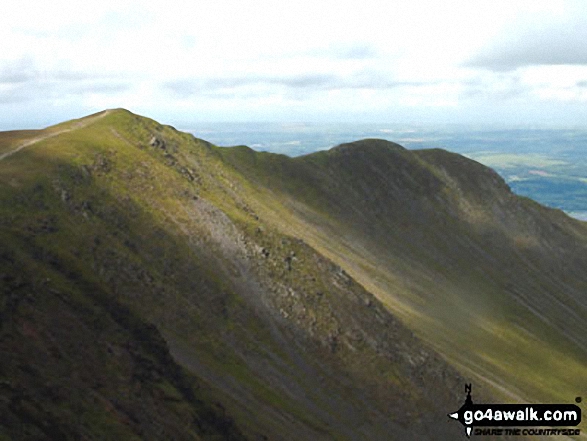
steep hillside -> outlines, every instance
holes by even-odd
[[[397,157],[410,161],[409,154],[396,145],[389,150],[373,141],[301,159],[254,153],[244,148],[220,149],[184,133],[123,110],[113,110],[39,131],[0,133],[0,343],[3,362],[0,366],[0,439],[80,439],[423,440],[464,438],[460,425],[447,419],[446,413],[461,406],[465,378],[431,347],[438,341],[422,342],[391,312],[416,297],[395,286],[383,295],[386,285],[373,285],[369,278],[386,270],[378,266],[390,241],[378,243],[387,228],[409,214],[386,220],[387,186],[375,190],[368,200],[362,200],[370,185],[387,180],[370,172]],[[428,190],[409,173],[389,180],[400,195],[403,187],[424,193]],[[433,187],[438,177],[422,172],[423,180]],[[476,385],[476,396],[483,400],[484,385]],[[408,258],[416,260],[424,250],[415,251]]]
[[[257,211],[270,218],[283,229],[302,238],[317,250],[338,264],[397,315],[422,338],[434,347],[477,384],[485,384],[504,399],[535,402],[569,402],[584,393],[587,370],[587,276],[583,270],[587,264],[587,226],[556,210],[546,208],[528,199],[516,196],[494,171],[461,156],[440,150],[409,151],[396,144],[380,140],[364,140],[294,159],[265,153],[260,154],[243,147],[219,151],[220,156],[243,175],[259,193]]]

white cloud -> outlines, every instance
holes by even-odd
[[[587,15],[587,5],[581,2],[571,1],[558,1],[551,4],[547,7],[530,9],[522,15],[513,15],[514,20],[505,24],[503,30],[486,44],[480,51],[467,61],[466,65],[497,71],[509,71],[529,66],[570,65],[587,65],[587,30],[585,26],[585,19]]]
[[[451,122],[456,118],[470,118],[476,108],[479,119],[498,118],[496,110],[506,102],[519,107],[515,114],[520,120],[540,117],[543,102],[563,104],[585,100],[587,73],[583,65],[585,34],[582,27],[587,11],[580,3],[565,1],[441,1],[416,0],[409,2],[369,1],[317,1],[278,2],[273,0],[161,1],[101,1],[93,4],[61,0],[47,2],[3,0],[0,9],[0,118],[18,111],[25,124],[40,112],[51,112],[51,102],[60,109],[54,116],[62,119],[64,106],[70,105],[73,112],[120,106],[171,122],[189,122],[190,118],[221,119],[369,119],[377,120],[411,118]],[[559,63],[576,65],[557,68],[548,67]]]

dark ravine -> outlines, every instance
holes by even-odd
[[[464,158],[442,151],[411,152],[382,140],[365,140],[300,158],[254,152],[246,147],[220,148],[119,108],[39,131],[0,135],[0,273],[0,440],[75,439],[305,440],[409,440],[464,439],[462,427],[445,416],[462,405],[464,382],[474,380],[477,400],[504,399],[500,394],[530,399],[559,399],[558,390],[571,394],[578,383],[565,379],[558,363],[566,363],[574,375],[585,374],[586,346],[586,322],[585,274],[587,231],[582,223],[513,195],[495,172]],[[557,387],[541,387],[542,369],[523,371],[535,383],[520,381],[515,370],[525,365],[524,356],[539,358],[555,347],[560,360],[546,360]],[[502,356],[496,347],[511,339],[519,356],[506,344]]]

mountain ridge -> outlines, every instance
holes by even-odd
[[[389,296],[384,292],[397,292],[398,279],[404,282],[411,271],[409,291],[433,292],[440,287],[436,284],[423,284],[417,279],[433,277],[443,280],[450,271],[460,279],[473,276],[478,271],[483,283],[474,280],[452,283],[443,299],[453,299],[455,311],[466,302],[464,295],[472,287],[484,287],[487,293],[475,301],[491,308],[500,322],[511,321],[514,314],[507,310],[533,309],[531,320],[541,316],[553,319],[548,307],[543,304],[541,312],[530,302],[545,301],[560,314],[556,327],[576,352],[584,353],[585,342],[577,338],[585,312],[585,281],[579,270],[578,262],[585,262],[585,224],[569,217],[559,210],[543,207],[531,200],[514,195],[503,179],[495,172],[480,164],[455,154],[438,150],[403,152],[410,158],[407,163],[398,153],[394,158],[379,158],[366,166],[359,161],[339,165],[335,172],[330,170],[319,185],[323,194],[345,185],[340,181],[351,179],[357,168],[364,167],[358,174],[361,180],[348,187],[341,197],[324,198],[318,202],[306,197],[304,207],[292,206],[301,225],[297,232],[311,241],[312,245],[341,265],[382,300],[392,303],[393,310],[421,331],[419,335],[429,342],[435,340],[432,334],[448,331],[441,326],[426,330],[424,321],[416,324],[411,316],[422,316],[421,308],[415,305],[413,296],[408,297],[409,303],[398,301],[402,296]],[[378,261],[385,271],[369,271],[359,267],[354,261]],[[336,156],[321,152],[292,160],[316,164],[316,154],[328,159]],[[345,245],[342,250],[332,250],[331,242],[337,231]],[[537,324],[530,333],[541,334],[547,340],[554,336]],[[320,213],[329,200],[336,200],[336,216],[329,216],[332,206]],[[514,275],[517,267],[521,273],[533,274],[528,280]],[[245,173],[249,171],[234,157],[229,159]],[[399,248],[409,251],[396,256],[386,250]],[[469,271],[470,264],[481,260],[478,270]],[[493,301],[506,293],[514,300]],[[389,276],[403,266],[400,276],[393,279]],[[454,296],[454,288],[460,286],[463,291],[460,296]],[[437,316],[430,308],[425,314],[429,319]],[[561,291],[573,292],[561,302]],[[307,193],[317,192],[315,180]],[[319,226],[308,234],[308,223]],[[393,179],[399,179],[402,185],[399,192]],[[431,274],[430,270],[439,264],[442,269]],[[471,324],[485,315],[464,321]],[[327,229],[328,233],[320,237],[319,229]],[[392,208],[387,209],[379,201],[386,201]],[[418,274],[414,271],[419,265],[425,267]],[[560,265],[567,260],[575,263],[569,266]],[[572,313],[565,307],[565,303],[573,306]],[[384,280],[379,287],[372,280]],[[555,284],[545,274],[558,279]],[[500,324],[490,324],[497,332]],[[496,287],[491,278],[501,281]],[[379,194],[373,189],[386,188]],[[507,331],[514,332],[522,323]],[[580,364],[584,366],[585,360],[583,353]],[[296,182],[303,187],[304,178]],[[448,227],[447,234],[438,234]],[[544,280],[543,287],[535,280]],[[441,311],[443,304],[434,304]],[[383,258],[373,258],[375,252]],[[365,222],[364,213],[371,217]],[[411,258],[408,265],[401,262]],[[549,376],[545,371],[543,381]]]
[[[471,237],[455,249],[470,245],[494,252],[467,223],[456,222],[465,214],[476,215],[492,196],[459,195],[450,170],[459,160],[449,154],[444,173],[437,165],[439,152],[415,154],[387,141],[366,140],[315,154],[297,158],[257,153],[245,147],[223,149],[154,121],[119,109],[98,114],[103,117],[64,123],[56,130],[78,127],[39,141],[0,162],[0,238],[12,261],[32,270],[17,285],[34,274],[51,281],[46,289],[34,284],[32,297],[73,299],[77,302],[95,302],[83,283],[91,282],[146,327],[163,337],[170,355],[187,377],[199,385],[204,408],[195,407],[162,373],[149,377],[143,388],[173,414],[208,415],[210,423],[228,417],[235,439],[435,439],[440,435],[453,440],[463,436],[459,425],[448,421],[445,414],[461,406],[464,379],[454,366],[477,380],[476,397],[490,396],[493,378],[481,379],[499,363],[485,363],[477,371],[446,348],[463,338],[446,343],[430,337],[439,331],[440,317],[421,305],[430,299],[430,288],[436,279],[462,290],[463,285],[450,266],[462,269],[462,260],[447,261],[447,240],[437,239],[433,253],[422,246],[442,221],[450,239],[463,233]],[[0,337],[5,351],[15,351],[13,344],[32,330],[25,314],[42,315],[44,310],[22,304],[11,306],[17,273],[4,295],[2,313],[16,324]],[[25,355],[4,377],[18,377],[39,408],[47,405],[25,370]],[[188,428],[182,436],[223,439],[219,428]],[[492,312],[512,306],[509,295],[497,302],[489,295],[476,297]],[[67,345],[67,338],[40,326],[46,345],[53,339]],[[575,373],[581,372],[581,350],[566,357]],[[92,315],[74,308],[72,315],[82,323],[98,320]],[[573,230],[578,238],[584,237],[584,226],[570,222],[561,238]],[[517,392],[511,377],[497,378],[498,387]],[[443,289],[442,295],[457,306],[463,297]],[[134,425],[135,436],[147,438],[140,423]],[[81,418],[80,428],[97,427],[95,422]],[[493,185],[502,185],[492,173],[482,175]],[[509,207],[508,196],[489,211]],[[114,330],[103,332],[102,342],[114,339]],[[461,328],[440,328],[448,338]],[[124,324],[122,332],[131,343],[135,338]],[[577,299],[577,315],[581,318],[583,304]],[[387,252],[390,247],[401,251],[400,256]],[[482,326],[474,331],[487,339]],[[441,205],[443,215],[431,216]],[[95,384],[83,386],[95,394]],[[179,404],[169,406],[169,395]],[[481,316],[464,308],[472,318]]]

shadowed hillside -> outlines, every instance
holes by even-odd
[[[364,140],[294,159],[268,154],[259,154],[240,148],[222,150],[222,157],[255,184],[259,192],[266,194],[268,188],[276,198],[262,208],[284,227],[293,230],[316,248],[345,269],[420,335],[468,375],[493,387],[495,392],[514,399],[568,401],[582,390],[587,369],[587,277],[581,269],[587,265],[587,226],[559,211],[546,208],[526,198],[516,196],[494,171],[461,156],[440,150],[409,151],[396,144],[380,140]]]
[[[114,439],[427,440],[464,438],[462,427],[445,416],[462,405],[464,381],[473,381],[479,403],[497,397],[570,402],[579,392],[586,372],[585,291],[586,230],[583,224],[514,195],[494,172],[474,162],[443,151],[411,152],[386,141],[366,140],[295,159],[239,147],[223,149],[124,110],[111,110],[40,131],[0,133],[0,347],[7,361],[0,366],[0,439]]]

